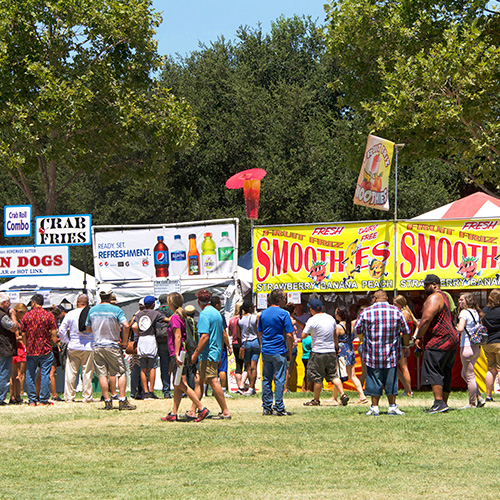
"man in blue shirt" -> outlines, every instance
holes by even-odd
[[[223,342],[223,321],[220,312],[211,305],[211,293],[206,290],[201,290],[196,295],[199,306],[202,310],[199,316],[197,328],[199,336],[199,340],[198,345],[192,355],[191,364],[195,364],[199,356],[200,362],[199,368],[200,380],[200,384],[196,388],[196,394],[201,401],[203,389],[202,391],[204,380],[211,386],[212,392],[220,407],[219,418],[226,419],[231,418],[222,389],[218,379],[218,368],[221,357]],[[201,421],[210,413],[205,407],[206,413],[200,411],[195,421]]]
[[[286,376],[287,360],[291,361],[294,328],[292,324],[290,314],[282,308],[286,301],[283,290],[273,290],[268,297],[269,307],[260,314],[257,327],[259,339],[262,349],[263,372],[262,391],[262,397],[263,415],[273,415],[284,416],[291,415],[285,409],[283,401],[283,395]],[[274,402],[274,407],[272,386],[273,378],[275,383]]]

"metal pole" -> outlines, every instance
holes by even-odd
[[[86,246],[84,246],[84,272],[83,289],[83,293],[86,294],[87,294],[87,253]]]
[[[398,206],[398,155],[399,149],[404,147],[406,144],[395,144],[395,189],[394,212],[394,295],[398,294],[397,293],[397,275],[398,277],[397,268],[397,247],[398,249],[397,241],[398,243],[397,234],[397,228]]]

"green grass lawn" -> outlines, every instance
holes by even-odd
[[[201,423],[164,423],[159,420],[170,410],[170,400],[138,401],[138,410],[126,412],[100,410],[103,404],[59,403],[51,407],[6,406],[0,409],[0,437],[3,450],[0,469],[0,499],[185,499],[279,499],[338,498],[347,499],[430,498],[499,499],[500,479],[497,470],[497,443],[500,403],[493,403],[483,408],[427,416],[423,410],[432,404],[431,393],[417,393],[414,398],[400,398],[399,403],[406,416],[387,416],[387,400],[381,399],[381,417],[365,417],[366,405],[304,407],[302,403],[310,398],[311,394],[290,394],[286,399],[287,409],[294,413],[289,417],[261,416],[261,398],[236,396],[228,402],[233,417],[231,421],[207,420]],[[466,393],[452,393],[450,407],[463,406],[467,400]],[[215,415],[219,411],[214,399],[210,397],[203,400]],[[186,411],[189,403],[184,399],[180,411]]]

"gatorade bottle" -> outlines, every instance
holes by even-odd
[[[234,268],[233,259],[234,261],[234,245],[231,241],[228,236],[228,231],[221,232],[222,237],[219,243],[218,252],[218,258],[219,264],[218,269],[220,274],[232,275]]]
[[[204,240],[201,246],[202,251],[202,255],[203,273],[209,274],[215,271],[217,257],[216,256],[216,247],[215,243],[212,238],[212,233],[204,233]]]
[[[174,241],[171,247],[170,258],[171,263],[170,266],[170,276],[179,276],[186,275],[188,270],[187,263],[187,254],[185,245],[181,242],[181,235],[174,235]]]
[[[154,248],[154,264],[156,273],[156,277],[169,277],[169,257],[168,248],[164,241],[164,236],[157,236],[157,243]]]
[[[190,234],[189,237],[188,263],[188,275],[200,275],[200,256],[196,246],[196,234]]]

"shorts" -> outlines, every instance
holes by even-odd
[[[398,395],[398,387],[397,366],[389,368],[374,368],[367,366],[366,380],[365,385],[365,395],[374,396],[381,396],[383,387],[385,390],[385,395]]]
[[[17,353],[13,358],[12,363],[13,365],[22,362],[26,362],[26,352],[25,347],[23,343],[19,341],[18,343],[17,341]]]
[[[59,346],[53,346],[52,350],[53,352],[53,367],[57,367],[61,366],[60,351]]]
[[[258,339],[254,340],[246,343],[244,355],[244,359],[245,363],[250,363],[251,361],[258,362],[260,355],[261,350],[260,345]]]
[[[218,372],[227,372],[228,370],[228,361],[227,348],[224,344],[221,354],[221,358],[218,369]]]
[[[156,369],[158,365],[157,366],[157,361],[156,357],[147,357],[143,356],[145,357],[139,357],[139,363],[141,370],[147,370]]]
[[[486,344],[482,346],[487,359],[488,367],[488,371],[497,370],[495,371],[500,371],[500,343],[489,343],[491,344]]]
[[[452,371],[456,356],[456,350],[446,350],[424,349],[423,356],[422,372],[421,376],[423,385],[439,385],[443,387],[443,392],[450,392],[451,390]]]
[[[170,373],[174,375],[175,376],[177,372],[177,367],[176,356],[171,356],[170,359],[169,365]],[[190,360],[190,357],[186,351],[186,355],[185,360],[183,366],[182,375],[187,375],[188,373],[189,364]]]
[[[218,375],[218,370],[219,362],[212,361],[206,360],[202,360],[199,364],[199,370],[200,378],[201,382],[208,378],[216,378]]]
[[[334,352],[328,353],[317,353],[311,352],[307,368],[307,379],[315,383],[322,383],[324,378],[328,383],[339,377],[337,366],[337,357]]]
[[[243,372],[244,364],[244,360],[240,358],[240,348],[239,344],[232,344],[233,351],[235,358],[236,366],[235,373],[238,374],[242,374]]]
[[[95,373],[98,377],[113,376],[121,376],[126,374],[122,350],[117,347],[94,347],[93,351],[94,353],[94,369]]]
[[[309,358],[302,358],[302,360],[304,367],[304,376],[307,381],[307,370]]]

